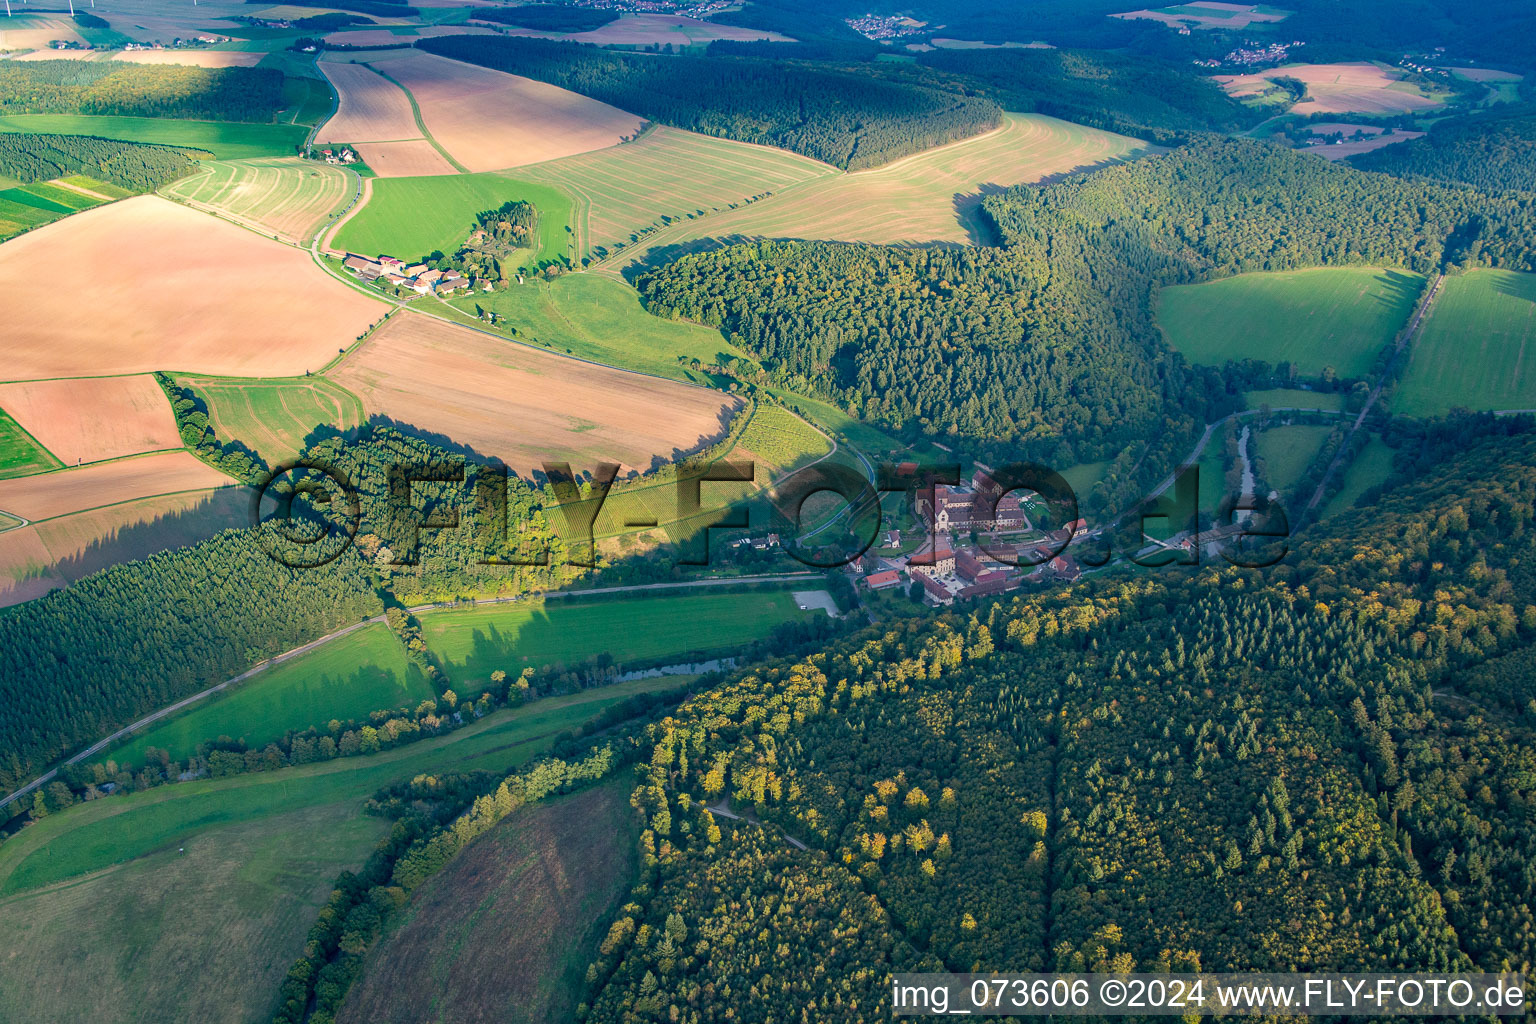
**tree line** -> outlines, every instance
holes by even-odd
[[[197,160],[212,154],[176,147],[131,143],[85,136],[9,133],[0,135],[0,176],[30,183],[74,175],[86,175],[135,192],[146,192],[191,173],[197,166]]]
[[[7,61],[0,65],[0,114],[31,114],[35,113],[142,116],[267,123],[283,105],[283,72],[261,67],[209,69],[175,65],[148,65],[111,61],[42,60],[33,62]]]
[[[849,170],[873,167],[928,148],[983,133],[1001,124],[1001,112],[993,102],[950,90],[892,80],[869,69],[837,69],[769,60],[682,55],[662,60],[573,43],[510,37],[458,36],[421,40],[417,46],[429,52],[560,86],[653,120],[709,135],[780,147]]]

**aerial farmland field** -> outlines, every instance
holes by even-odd
[[[123,746],[111,748],[94,760],[112,759],[121,764],[140,767],[150,746],[167,751],[173,760],[183,761],[195,754],[198,744],[224,736],[244,741],[248,749],[259,749],[293,731],[325,726],[331,719],[365,721],[372,710],[393,710],[434,699],[436,695],[422,672],[408,660],[402,644],[385,623],[373,623],[307,653],[275,666],[131,737]]]
[[[322,377],[267,380],[241,380],[187,376],[177,382],[190,386],[208,405],[210,425],[221,439],[241,441],[254,449],[270,464],[296,457],[304,448],[305,439],[324,426],[344,433],[362,425],[366,418],[361,401],[342,387]]]
[[[0,532],[0,608],[31,600],[112,565],[148,557],[160,551],[190,546],[223,530],[250,526],[250,497],[243,490],[222,485],[217,488],[140,499],[66,515]]]
[[[1147,145],[1133,139],[1038,115],[1008,114],[1000,129],[869,170],[821,177],[789,187],[767,199],[709,216],[680,221],[649,235],[606,266],[615,269],[645,260],[648,253],[696,244],[702,240],[729,241],[757,238],[819,239],[889,243],[990,240],[990,229],[978,220],[977,209],[985,187],[1034,182],[1099,165],[1131,159],[1150,151]],[[594,195],[593,210],[604,209],[604,204]]]
[[[1327,268],[1298,271],[1244,274],[1201,284],[1163,288],[1158,297],[1157,319],[1169,344],[1192,362],[1220,366],[1229,360],[1258,359],[1274,364],[1290,361],[1302,375],[1318,375],[1331,366],[1341,378],[1359,377],[1369,371],[1378,355],[1406,324],[1424,283],[1421,275],[1395,269]]]
[[[529,256],[529,262],[569,260],[572,246],[569,227],[571,200],[559,189],[493,173],[480,174],[379,180],[373,182],[371,199],[330,240],[331,247],[366,255],[388,254],[410,261],[437,251],[447,253],[458,249],[473,229],[476,215],[516,199],[534,203],[539,213],[539,248]]]
[[[63,462],[70,465],[183,447],[167,396],[150,375],[116,377],[78,378],[0,384],[0,408],[8,411],[28,432]]]
[[[1367,62],[1287,65],[1274,69],[1250,74],[1217,76],[1229,95],[1240,98],[1261,96],[1275,87],[1271,80],[1277,77],[1294,78],[1306,84],[1308,98],[1291,106],[1289,112],[1300,115],[1331,113],[1355,113],[1382,114],[1428,110],[1442,105],[1444,100],[1407,81],[1406,72],[1383,65]]]
[[[69,514],[144,498],[206,489],[232,483],[230,479],[184,450],[162,452],[65,469],[33,476],[0,481],[0,510],[35,522]]]
[[[53,456],[32,436],[25,431],[11,415],[0,405],[0,477],[23,476],[60,467],[63,463]]]
[[[1502,270],[1475,270],[1447,278],[1418,336],[1412,342],[1407,369],[1392,401],[1395,410],[1406,415],[1434,416],[1458,407],[1476,410],[1536,409],[1536,275]]]
[[[590,273],[561,275],[550,282],[531,277],[525,284],[453,300],[453,307],[472,315],[477,308],[493,311],[515,330],[517,339],[581,358],[692,383],[710,383],[708,372],[691,368],[694,360],[705,366],[751,359],[721,336],[716,329],[648,315],[633,287],[612,276]]]
[[[316,143],[336,142],[347,143],[402,140],[422,138],[422,132],[416,121],[409,98],[399,85],[363,64],[322,62],[318,65],[339,95],[337,112],[317,130]]]
[[[330,214],[351,197],[355,177],[346,170],[315,161],[306,161],[296,157],[233,161],[211,161],[204,164],[203,173],[185,178],[163,189],[162,194],[200,208],[208,209],[293,242],[307,242],[328,218]]]
[[[332,278],[312,263],[307,253],[205,214],[157,197],[143,195],[89,211],[29,233],[0,247],[0,305],[19,312],[8,325],[8,377],[26,379],[170,370],[249,376],[300,375],[323,367],[380,319],[387,308]],[[72,288],[36,291],[25,284],[35,274],[76,282]],[[137,267],[162,267],[161,272],[145,275]]]
[[[382,416],[500,458],[517,471],[529,472],[546,460],[588,465],[609,460],[643,471],[658,457],[669,462],[678,451],[692,451],[722,437],[739,400],[715,391],[644,376],[560,356],[408,311],[396,316],[326,376],[359,397],[370,416]]]
[[[654,126],[629,144],[519,169],[518,177],[559,187],[578,198],[575,225],[580,253],[612,249],[617,243],[632,244],[637,233],[681,219],[712,213],[818,178],[836,176],[832,167],[786,151],[711,137],[664,126]]]
[[[49,114],[0,115],[0,132],[28,132],[93,136],[124,141],[178,146],[203,150],[220,159],[245,159],[293,155],[304,141],[307,129],[297,125],[240,123],[97,115]]]
[[[459,693],[478,693],[490,685],[490,673],[500,669],[513,677],[525,667],[559,663],[574,667],[594,656],[607,652],[618,664],[740,647],[766,636],[777,626],[813,614],[800,611],[789,590],[761,590],[724,594],[704,591],[676,596],[644,596],[611,600],[589,599],[532,600],[433,613],[422,617],[423,636]]]
[[[382,70],[412,94],[428,133],[455,160],[472,172],[507,169],[607,147],[639,132],[643,122],[634,115],[558,87],[412,50],[379,66]]]

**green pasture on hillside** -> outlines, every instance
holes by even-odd
[[[698,593],[670,596],[640,596],[616,600],[573,598],[519,602],[437,612],[421,618],[424,639],[459,693],[478,693],[488,687],[491,673],[499,669],[514,677],[525,667],[562,663],[573,666],[605,652],[620,663],[722,651],[762,639],[780,624],[824,612],[800,612],[789,590],[756,590],[742,593]]]
[[[0,409],[0,478],[25,476],[62,467],[63,463],[45,449],[8,414]]]
[[[0,132],[27,132],[91,136],[132,142],[178,146],[204,150],[221,159],[240,159],[295,154],[307,135],[307,129],[299,125],[198,121],[164,118],[95,115],[42,114],[0,116]]]
[[[1292,425],[1271,428],[1258,434],[1256,441],[1250,436],[1250,456],[1263,460],[1264,465],[1261,479],[1274,489],[1287,495],[1316,457],[1324,441],[1334,428],[1323,425]]]
[[[716,329],[648,315],[635,290],[617,278],[590,273],[569,273],[547,282],[536,278],[488,294],[482,293],[456,298],[452,306],[474,317],[483,309],[498,314],[497,327],[511,326],[517,340],[598,362],[694,383],[709,383],[709,374],[689,368],[694,359],[704,366],[748,358],[730,345]]]
[[[517,199],[535,204],[539,217],[539,250],[527,258],[530,264],[570,259],[572,245],[569,226],[572,201],[557,188],[525,182],[496,172],[475,174],[383,179],[373,182],[372,195],[364,207],[341,228],[333,242],[334,247],[371,256],[385,254],[416,261],[434,251],[452,254],[468,237],[478,214]]]
[[[1423,286],[1423,276],[1395,269],[1353,268],[1321,268],[1299,271],[1252,273],[1199,284],[1168,287],[1159,292],[1157,316],[1168,343],[1192,362],[1219,366],[1230,360],[1257,359],[1273,364],[1290,361],[1303,376],[1319,376],[1329,366],[1342,378],[1361,377],[1371,370],[1379,353],[1405,325]]]
[[[136,768],[143,764],[148,747],[164,748],[174,760],[183,761],[194,754],[199,743],[223,736],[245,740],[248,747],[258,749],[292,731],[324,726],[329,720],[365,719],[371,711],[411,706],[436,696],[422,672],[407,660],[402,645],[385,624],[373,623],[290,661],[278,665],[134,736],[122,748],[110,749],[97,760],[111,759]]]
[[[1536,274],[1484,269],[1447,278],[1425,322],[1411,346],[1407,370],[1390,403],[1394,412],[1416,416],[1437,416],[1459,407],[1477,410],[1536,409]]]

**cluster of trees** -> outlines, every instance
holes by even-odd
[[[652,746],[632,802],[646,815],[641,849],[652,877],[618,914],[588,975],[587,1021],[723,1021],[743,998],[786,1018],[811,1005],[843,1020],[885,1013],[890,973],[927,964],[950,970],[1526,970],[1536,957],[1531,828],[1536,742],[1521,681],[1536,649],[1536,575],[1527,568],[1536,539],[1529,495],[1536,486],[1536,434],[1493,424],[1453,465],[1441,463],[1368,510],[1339,517],[1333,533],[1309,535],[1296,555],[1268,572],[1230,569],[1109,575],[1073,588],[840,639],[812,657],[757,666],[697,697],[647,731]],[[721,800],[766,823],[726,821],[706,810]]]
[[[860,418],[919,433],[961,439],[968,448],[995,450],[1005,446],[1063,468],[1116,453],[1133,440],[1160,435],[1168,409],[1176,409],[1195,386],[1178,361],[1146,343],[1155,334],[1141,293],[1124,293],[1115,280],[1090,273],[1090,257],[1068,238],[1047,248],[918,249],[819,242],[767,242],[736,246],[679,259],[642,277],[637,283],[651,313],[715,325],[767,364],[777,382],[831,397]]]
[[[562,4],[542,4],[536,3],[513,8],[488,8],[473,12],[472,17],[476,20],[487,21],[554,33],[577,33],[595,30],[618,19],[621,14],[614,10],[570,6]]]
[[[538,211],[534,204],[519,200],[512,200],[495,209],[484,211],[478,214],[469,238],[472,245],[503,251],[521,247],[529,247],[537,232],[539,223]]]
[[[988,50],[937,49],[918,55],[918,64],[954,76],[1010,111],[1039,113],[1165,144],[1181,144],[1192,133],[1208,130],[1233,131],[1249,127],[1265,116],[1231,98],[1210,79],[1199,77],[1179,66],[1151,58],[1107,51],[1013,48]]]
[[[210,155],[199,151],[166,146],[141,144],[79,136],[15,133],[0,135],[0,176],[28,183],[81,174],[114,184],[135,192],[146,192],[184,176],[196,168],[198,158]]]
[[[1402,176],[1469,184],[1485,190],[1515,190],[1536,191],[1536,113],[1529,109],[1518,114],[1446,119],[1435,124],[1425,136],[1348,158],[1355,167]]]
[[[267,466],[257,452],[237,440],[219,438],[212,427],[206,402],[189,386],[178,383],[168,373],[156,372],[155,377],[170,401],[182,441],[202,459],[221,471],[245,483],[255,483],[267,470]]]
[[[1046,244],[1049,235],[1069,231],[1085,238],[1093,247],[1152,268],[1163,283],[1246,272],[1323,265],[1395,265],[1422,272],[1466,264],[1536,270],[1536,249],[1531,245],[1536,211],[1525,197],[1364,173],[1265,143],[1214,139],[1200,141],[1171,153],[1111,168],[1042,189],[1016,187],[984,201],[984,208],[1008,244]]]
[[[44,113],[167,117],[222,121],[269,122],[283,105],[283,72],[270,68],[236,68],[208,69],[176,65],[144,65],[113,61],[101,62],[57,60],[6,63],[0,66],[0,114]]]
[[[844,69],[757,59],[684,56],[663,60],[572,43],[509,37],[459,36],[420,40],[418,46],[433,53],[555,84],[665,124],[716,136],[781,147],[850,170],[873,167],[934,146],[979,134],[1000,125],[1002,113],[994,103],[956,90],[894,80],[871,69]]]

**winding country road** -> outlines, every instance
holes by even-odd
[[[378,615],[355,623],[273,657],[240,674],[158,710],[114,732],[64,761],[65,766],[90,758],[115,742],[151,724],[261,673],[272,667],[308,653],[324,645],[372,624],[386,622],[385,615]],[[612,594],[762,582],[774,582],[819,578],[820,574],[810,571],[632,585],[493,598],[483,598],[460,602],[416,605],[406,609],[413,614],[474,606],[503,604],[532,599],[575,598],[589,595]],[[56,778],[59,769],[55,768],[0,800],[0,807],[22,798]]]

